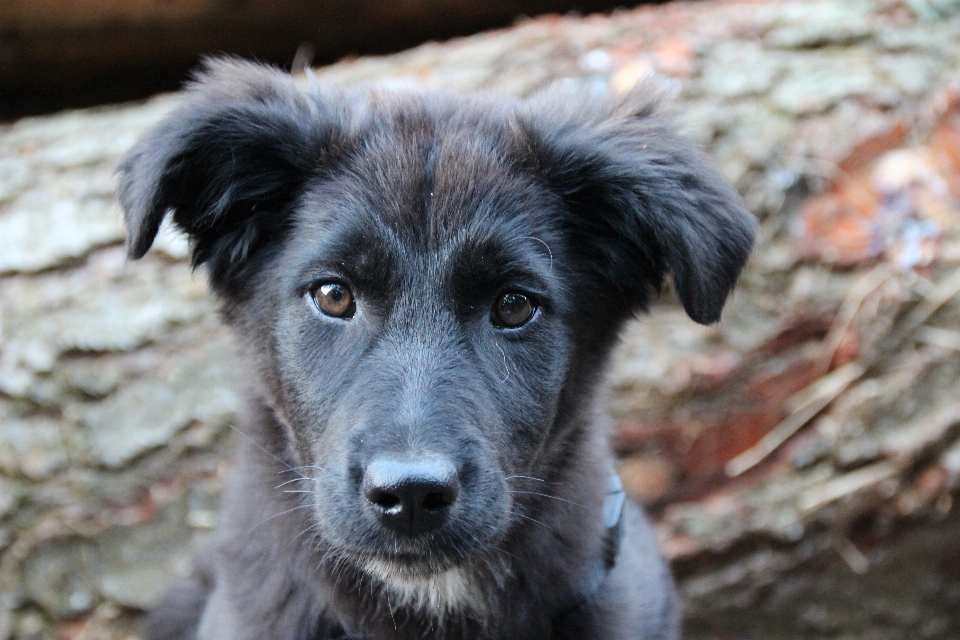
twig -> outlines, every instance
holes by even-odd
[[[869,370],[871,362],[854,361],[822,377],[787,400],[789,415],[764,436],[757,444],[728,462],[724,469],[729,477],[737,477],[763,461]],[[867,297],[893,275],[883,264],[872,270],[854,284],[841,306],[838,316],[826,337],[821,363],[828,366],[840,341]],[[907,317],[891,337],[891,347],[881,352],[893,351],[909,338],[941,307],[960,293],[960,268],[927,292],[923,300]],[[947,330],[924,329],[918,338],[923,340],[940,339],[939,345],[948,337],[954,340],[960,337],[955,331],[949,336],[943,335]]]
[[[867,366],[858,362],[850,363],[831,373],[826,373],[838,347],[867,297],[890,278],[894,274],[888,265],[880,264],[855,282],[851,287],[843,301],[836,317],[824,340],[817,366],[821,376],[818,380],[789,398],[785,404],[789,414],[756,444],[727,463],[725,470],[729,477],[736,477],[759,464],[804,426],[852,383],[866,372]]]
[[[826,375],[788,399],[786,404],[793,407],[791,413],[762,438],[757,444],[728,462],[724,469],[728,476],[736,477],[757,465],[777,449],[847,388],[867,371],[867,367],[859,361],[854,361]]]
[[[936,327],[923,326],[917,331],[916,338],[925,343],[947,349],[960,351],[960,332]]]
[[[960,269],[957,269],[933,288],[924,296],[924,300],[911,312],[897,330],[893,339],[893,345],[897,347],[907,340],[913,333],[946,303],[960,294]]]
[[[823,342],[823,350],[818,363],[820,371],[824,373],[828,371],[836,351],[867,297],[886,282],[894,273],[887,263],[881,263],[855,282],[851,287],[842,303],[837,315]]]
[[[870,561],[856,546],[846,535],[837,534],[834,539],[835,548],[844,561],[855,574],[862,575],[866,573],[870,567]]]
[[[899,471],[898,467],[890,462],[882,461],[856,470],[836,478],[827,481],[806,491],[800,496],[798,504],[801,512],[808,513],[837,500],[867,488],[877,485],[886,480],[896,477]]]

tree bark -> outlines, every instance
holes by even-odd
[[[652,508],[664,550],[680,578],[688,638],[955,638],[960,627],[960,392],[960,3],[949,0],[866,2],[835,0],[715,0],[617,12],[612,15],[537,19],[504,30],[379,58],[361,58],[318,70],[321,81],[352,83],[376,81],[526,95],[561,77],[589,89],[625,90],[649,72],[675,79],[678,111],[686,133],[704,144],[762,221],[760,244],[719,326],[701,327],[686,318],[667,291],[651,313],[629,326],[609,379],[609,404],[624,485]],[[229,337],[218,324],[201,275],[191,276],[183,240],[167,232],[142,263],[125,265],[111,170],[124,150],[179,99],[174,93],[143,103],[23,120],[0,130],[0,314],[3,339],[0,354],[0,638],[125,638],[216,525],[216,503],[229,463],[238,382]]]

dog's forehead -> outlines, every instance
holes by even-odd
[[[355,197],[366,201],[367,209],[400,236],[409,236],[409,241],[445,246],[466,228],[475,227],[495,219],[520,216],[533,205],[529,171],[525,171],[518,156],[519,143],[502,116],[485,115],[453,109],[435,111],[425,110],[406,113],[372,136],[366,143],[353,168]]]
[[[357,264],[395,262],[388,268],[401,271],[403,264],[429,263],[438,271],[448,272],[451,259],[466,265],[477,261],[517,263],[526,254],[542,257],[545,237],[551,235],[557,204],[553,195],[540,185],[524,156],[524,144],[506,116],[486,114],[471,110],[420,108],[391,114],[359,143],[356,150],[307,204],[302,227],[314,247],[339,262]]]

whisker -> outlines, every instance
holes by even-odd
[[[318,569],[325,564],[334,552],[332,548],[328,547],[324,552],[318,564]]]
[[[500,352],[503,358],[505,369],[505,374],[504,378],[499,382],[502,384],[506,383],[510,377],[510,368],[505,352],[499,344],[495,344]]]
[[[542,526],[546,528],[555,534],[559,536],[560,535],[555,529],[544,523],[534,518],[525,515],[515,511],[511,511],[510,514],[520,517],[533,522]]]
[[[394,613],[394,606],[390,603],[389,594],[389,589],[384,592],[387,596],[386,600],[387,608],[395,630],[395,632],[398,628],[397,622]],[[373,591],[373,584],[371,581],[370,585],[371,591],[371,595]]]
[[[506,555],[515,560],[519,561],[519,558],[513,553],[505,549],[498,545],[495,545],[491,548],[498,553]]]
[[[514,494],[521,494],[534,495],[552,499],[579,507],[583,509],[587,509],[584,505],[561,497],[537,492],[514,490],[508,490],[509,493]]]
[[[290,471],[296,471],[294,468],[278,457],[267,450],[248,435],[233,425],[230,425],[231,428],[263,452],[280,463]]]
[[[315,529],[319,529],[317,524],[313,524],[303,530],[295,536],[292,540],[292,541],[296,541],[299,537],[308,532]]]
[[[249,535],[257,528],[261,525],[273,519],[284,515],[290,513],[299,509],[308,508],[313,505],[305,504],[307,505],[301,505],[269,517],[263,520],[250,529],[246,534]]]
[[[279,471],[278,473],[285,473],[289,471],[296,471],[302,469],[316,469],[322,472],[326,470],[321,467],[314,465],[302,465],[304,466],[292,467],[288,467],[288,469]]]
[[[531,239],[536,241],[542,244],[546,248],[549,255],[549,269],[552,274],[552,270],[553,272],[554,257],[551,249],[547,243],[540,238],[532,236],[526,236],[525,239]]]
[[[280,484],[273,488],[278,489],[294,482],[308,481],[312,481],[315,479],[304,476],[303,477],[295,478]]]
[[[559,487],[565,484],[562,482],[558,482],[550,481],[543,479],[535,477],[523,475],[515,475],[504,478],[508,481],[513,480],[526,480],[533,481],[541,483],[545,485],[555,486]]]

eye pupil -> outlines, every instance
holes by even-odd
[[[317,287],[313,294],[317,307],[326,315],[337,318],[349,318],[354,315],[355,309],[353,295],[349,288],[340,283],[325,283]]]
[[[495,303],[493,310],[493,320],[495,325],[500,327],[513,328],[521,326],[530,320],[535,310],[534,304],[527,295],[517,292],[510,292],[499,297]]]

